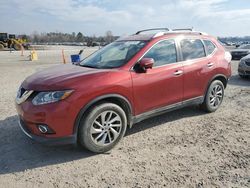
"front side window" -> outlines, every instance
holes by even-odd
[[[177,56],[175,42],[174,40],[164,40],[166,41],[162,41],[153,46],[144,56],[144,58],[153,58],[155,62],[153,66],[155,67],[164,65],[172,63],[177,62]]]
[[[98,68],[102,69],[109,68],[116,68],[121,66],[125,64],[138,52],[145,46],[147,42],[145,41],[118,41],[110,44],[99,50],[93,54],[83,60],[80,64],[80,66],[87,67]]]
[[[180,42],[182,54],[184,62],[186,60],[190,60],[204,57],[206,56],[203,44],[200,39],[184,39]]]
[[[216,47],[211,41],[207,40],[203,40],[204,43],[206,47],[207,51],[208,54],[206,55],[209,55],[213,53],[216,48]]]

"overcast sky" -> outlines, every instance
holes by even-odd
[[[104,35],[107,30],[111,30],[116,35],[121,35],[133,33],[137,30],[146,28],[159,27],[180,28],[193,27],[197,30],[206,32],[216,36],[243,36],[250,35],[250,0],[0,0],[0,12],[1,32],[21,34],[25,33],[29,34],[35,31],[42,32],[53,32],[57,31],[64,32],[76,32],[80,31],[85,35]]]

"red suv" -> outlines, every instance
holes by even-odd
[[[224,89],[231,74],[230,56],[215,38],[204,33],[188,30],[149,29],[137,32],[136,34],[127,37],[121,38],[99,50],[82,61],[79,65],[60,65],[33,74],[24,81],[19,88],[16,100],[16,108],[19,115],[21,130],[29,137],[39,142],[56,144],[61,143],[77,143],[94,152],[106,152],[115,146],[125,134],[127,128],[140,121],[153,116],[189,105],[197,104],[207,112],[215,112],[223,101]]]

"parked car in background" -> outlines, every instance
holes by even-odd
[[[250,44],[246,44],[248,45],[242,45],[237,48],[233,50],[231,50],[232,59],[234,60],[238,60],[248,55],[249,53],[250,55]]]
[[[240,60],[238,67],[238,73],[240,77],[245,78],[250,76],[250,55],[248,55],[244,57]]]
[[[102,48],[82,61],[79,66],[71,65],[60,65],[36,73],[30,76],[21,84],[16,97],[16,107],[19,117],[20,128],[29,137],[39,142],[70,143],[77,143],[91,151],[99,153],[108,151],[116,145],[124,135],[127,128],[131,128],[134,124],[156,115],[190,105],[198,105],[207,112],[215,112],[221,104],[224,96],[224,90],[231,75],[231,54],[225,51],[217,39],[204,33],[190,30],[170,30],[166,29],[156,32],[157,28],[140,31],[133,35],[119,39],[112,43]],[[153,33],[145,34],[148,30]]]

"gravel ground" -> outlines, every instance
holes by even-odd
[[[110,187],[199,187],[250,187],[250,80],[244,80],[239,78],[236,72],[238,61],[232,61],[233,75],[225,92],[225,97],[222,105],[218,111],[208,114],[199,111],[197,107],[190,107],[172,112],[141,122],[128,131],[125,137],[110,153],[96,155],[73,146],[47,147],[33,142],[24,136],[18,126],[16,112],[14,106],[14,100],[17,88],[25,77],[39,70],[54,64],[59,64],[62,60],[60,50],[38,51],[39,61],[35,62],[26,61],[29,52],[25,52],[25,56],[21,57],[19,52],[0,52],[0,139],[0,187]],[[77,53],[77,50],[65,50],[67,61],[69,61],[69,54]],[[96,49],[88,49],[84,53],[90,53]]]

